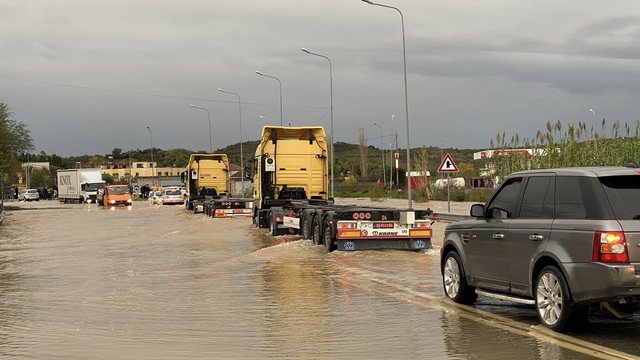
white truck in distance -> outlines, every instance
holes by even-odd
[[[58,194],[60,201],[69,202],[95,202],[97,190],[106,184],[102,178],[101,169],[67,169],[65,170],[58,170],[57,174]]]

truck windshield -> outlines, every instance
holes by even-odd
[[[640,176],[635,175],[623,176],[601,177],[600,179],[617,219],[620,220],[636,220],[640,218]]]
[[[102,183],[90,183],[85,186],[86,191],[97,191],[97,189],[101,188],[106,184]]]
[[[110,194],[115,195],[123,195],[129,193],[129,189],[126,187],[113,187],[108,190]]]

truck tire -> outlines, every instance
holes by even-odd
[[[304,211],[306,212],[303,212],[302,222],[300,231],[303,239],[311,239],[312,235],[312,231],[313,212],[308,211]]]
[[[332,222],[333,218],[332,216],[328,216],[325,220],[323,226],[324,242],[327,252],[331,252],[337,249],[335,242],[332,226]]]
[[[276,209],[274,208],[273,207],[269,214],[269,225],[270,233],[272,236],[276,236],[283,235],[283,231],[277,227],[276,215],[275,211],[272,210]]]
[[[315,245],[322,245],[323,243],[323,239],[322,226],[320,216],[321,215],[317,214],[313,217],[312,228],[312,239]]]
[[[193,204],[188,200],[186,200],[185,203],[185,210],[188,211],[192,210],[193,206]]]
[[[252,220],[253,224],[256,228],[259,228],[259,213],[257,208],[258,207],[254,208]]]

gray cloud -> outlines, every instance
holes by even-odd
[[[279,124],[277,82],[254,74],[257,69],[282,78],[286,123],[328,126],[328,77],[326,61],[301,53],[301,46],[331,56],[334,66],[336,139],[355,142],[359,126],[376,133],[371,123],[383,121],[387,134],[397,127],[403,139],[404,111],[399,17],[391,10],[368,6],[357,0],[298,0],[223,2],[184,1],[46,0],[13,1],[0,1],[0,53],[0,97],[10,104],[18,119],[29,124],[39,149],[62,154],[108,152],[114,147],[139,148],[147,146],[146,124],[154,126],[154,143],[161,147],[208,148],[208,134],[203,134],[204,115],[188,107],[192,101],[214,110],[214,146],[219,147],[238,141],[237,110],[232,98],[216,92],[218,86],[242,93],[245,139],[258,138],[262,115]],[[549,120],[596,121],[587,109],[596,108],[598,116],[631,121],[639,116],[637,102],[639,65],[640,5],[631,0],[605,4],[594,0],[557,2],[544,0],[535,3],[488,0],[481,3],[461,0],[448,2],[408,0],[389,2],[402,8],[406,18],[412,145],[486,146],[498,129],[532,135]],[[95,88],[127,90],[116,92],[55,86],[50,83],[74,84]],[[195,99],[168,98],[139,95],[131,92],[174,95]]]

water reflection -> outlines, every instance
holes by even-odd
[[[453,313],[442,313],[441,320],[442,331],[448,355],[456,359],[485,359],[489,360],[508,359],[533,359],[537,360],[558,359],[585,359],[590,357],[553,345],[530,338],[517,335],[495,328],[485,326],[475,321],[465,319]]]
[[[249,219],[213,219],[188,213],[177,207],[154,207],[137,203],[130,210],[122,207],[107,211],[87,211],[86,205],[69,206],[69,210],[23,211],[7,219],[0,233],[0,355],[41,358],[242,358],[460,358],[549,358],[574,356],[551,345],[546,345],[447,313],[433,307],[420,293],[441,294],[437,253],[419,253],[395,251],[343,252],[326,253],[322,246],[291,236],[273,237],[251,227]]]

